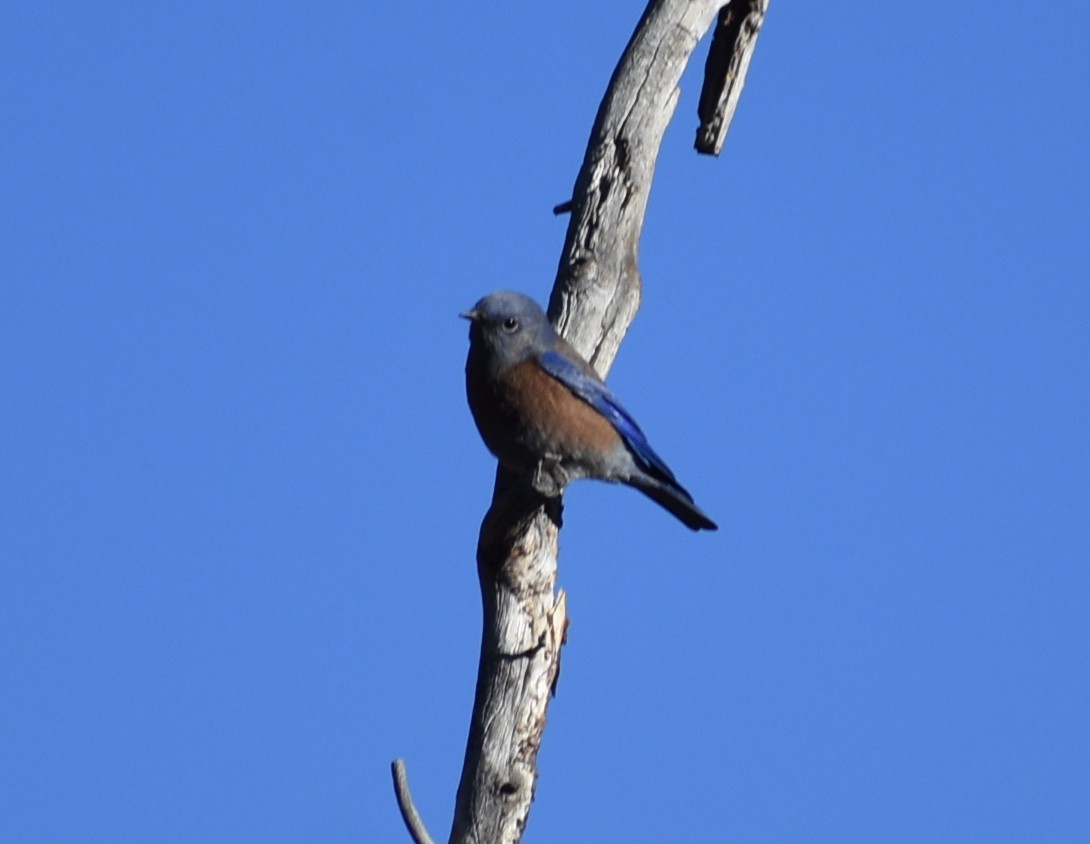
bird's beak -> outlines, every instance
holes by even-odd
[[[479,316],[479,312],[476,310],[472,310],[460,313],[459,316],[472,322],[477,320]]]

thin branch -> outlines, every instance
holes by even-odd
[[[392,762],[391,769],[393,778],[395,794],[400,811],[407,828],[415,844],[434,844],[413,802],[408,781],[405,761],[400,758]]]
[[[700,122],[696,135],[695,147],[698,152],[719,156],[743,89],[750,62],[767,10],[769,0],[731,0],[720,9],[705,67],[705,75],[698,107]]]

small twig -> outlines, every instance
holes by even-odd
[[[394,784],[395,794],[400,811],[407,828],[415,844],[434,844],[413,802],[408,782],[405,760],[399,758],[392,763],[391,768]]]
[[[553,207],[553,214],[557,216],[564,214],[569,213],[573,210],[574,200],[570,199]]]

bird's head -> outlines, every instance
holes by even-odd
[[[503,368],[520,362],[549,347],[554,337],[554,333],[545,313],[535,301],[521,293],[506,291],[499,291],[487,295],[461,316],[471,321],[469,336],[472,349],[484,352],[497,368]]]

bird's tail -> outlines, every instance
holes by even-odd
[[[653,478],[645,476],[633,478],[628,482],[670,512],[692,530],[717,530],[719,526],[695,505],[691,496],[684,488],[676,484],[670,485]]]

